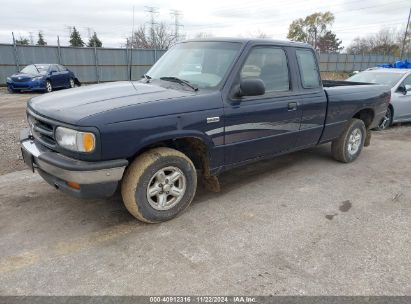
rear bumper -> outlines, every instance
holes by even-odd
[[[124,159],[116,160],[93,162],[82,161],[68,157],[50,150],[41,145],[37,144],[30,136],[29,130],[26,129],[21,132],[20,137],[21,148],[24,161],[33,172],[36,170],[48,183],[68,194],[78,197],[106,197],[112,195],[117,188],[119,182],[122,178],[125,169],[129,162]],[[79,184],[79,189],[69,186],[69,182]]]

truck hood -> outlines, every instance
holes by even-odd
[[[156,85],[137,82],[122,81],[109,83],[93,85],[55,92],[36,97],[31,99],[28,104],[29,108],[40,115],[63,122],[71,124],[75,124],[87,117],[104,112],[120,108],[162,100],[179,98],[194,95],[194,92],[170,89]]]

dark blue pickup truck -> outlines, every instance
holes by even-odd
[[[347,163],[353,161],[370,142],[371,129],[376,127],[386,112],[390,99],[390,88],[385,86],[337,81],[321,81],[316,52],[307,44],[266,40],[228,39],[184,41],[174,46],[139,81],[107,83],[53,93],[31,99],[27,106],[28,129],[21,132],[21,144],[24,161],[54,187],[77,197],[110,196],[120,187],[125,207],[138,219],[147,222],[158,222],[171,219],[184,210],[194,198],[198,177],[203,180],[207,189],[219,191],[218,174],[228,169],[258,160],[330,142],[332,155],[336,160]]]

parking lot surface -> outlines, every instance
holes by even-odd
[[[383,132],[374,132],[371,146],[365,149],[358,160],[350,164],[341,164],[332,159],[327,145],[291,154],[230,171],[221,176],[222,193],[210,193],[200,187],[193,203],[180,217],[165,223],[153,225],[143,224],[134,219],[123,206],[120,196],[104,200],[81,200],[70,197],[49,186],[37,175],[27,171],[19,158],[18,132],[25,124],[25,105],[30,94],[15,95],[1,94],[0,99],[0,150],[1,154],[0,179],[0,295],[214,295],[250,294],[255,295],[411,295],[411,125],[397,126]]]

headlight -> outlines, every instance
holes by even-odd
[[[11,82],[12,81],[10,77],[8,77],[6,78],[8,82]]]
[[[63,127],[58,127],[55,132],[56,142],[62,147],[72,151],[81,152],[92,152],[95,148],[95,134],[88,132],[82,132]]]
[[[35,76],[37,77],[33,77],[31,80],[33,81],[42,80],[43,76]]]

